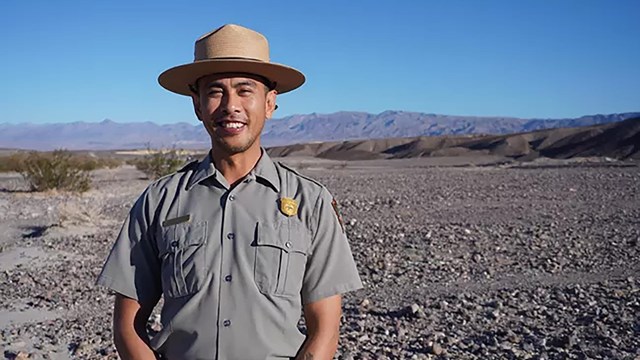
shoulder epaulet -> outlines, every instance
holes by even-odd
[[[323,188],[325,188],[325,186],[321,183],[314,179],[308,176],[304,175],[300,173],[296,170],[280,161],[277,161],[277,164],[283,168],[291,172],[297,176],[304,179],[309,181]]]

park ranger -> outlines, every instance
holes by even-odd
[[[122,359],[287,359],[332,359],[338,344],[342,294],[362,287],[335,202],[324,186],[270,159],[260,144],[260,135],[265,122],[276,110],[276,96],[302,86],[305,76],[294,68],[270,62],[268,43],[264,35],[238,25],[226,25],[196,40],[194,62],[166,70],[159,77],[159,83],[169,91],[191,97],[196,115],[210,136],[212,148],[204,159],[188,164],[182,170],[153,182],[136,201],[97,280],[116,293],[114,309],[114,341]],[[164,300],[161,317],[163,329],[150,340],[145,329],[148,318],[162,295]],[[308,332],[303,336],[297,326],[302,311]]]

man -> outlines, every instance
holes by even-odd
[[[270,62],[268,42],[260,33],[235,25],[226,25],[196,40],[194,62],[169,69],[160,75],[159,83],[170,91],[191,97],[196,114],[211,138],[211,150],[207,157],[151,184],[134,205],[98,279],[98,283],[116,291],[114,311],[114,341],[123,359],[154,359],[157,355],[169,359],[332,359],[338,344],[342,293],[362,287],[334,200],[321,184],[271,160],[259,143],[265,120],[271,117],[276,107],[276,96],[302,86],[305,76],[293,68]],[[162,330],[150,340],[145,329],[148,318],[162,295],[165,301],[162,310]],[[303,311],[307,328],[306,337],[296,328]]]

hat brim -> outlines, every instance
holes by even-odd
[[[192,94],[189,85],[193,85],[201,77],[212,74],[225,73],[246,73],[258,75],[266,78],[276,84],[275,89],[278,93],[285,93],[300,87],[305,81],[304,75],[299,71],[293,68],[279,64],[246,59],[208,59],[177,66],[169,69],[160,74],[158,78],[159,85],[172,92],[183,95],[188,96]]]

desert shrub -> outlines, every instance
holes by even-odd
[[[151,179],[157,179],[161,177],[175,172],[183,165],[184,161],[180,156],[178,151],[174,149],[166,151],[161,150],[157,151],[148,150],[149,154],[142,158],[134,160],[133,163],[138,170],[142,171],[145,175]]]
[[[29,153],[23,152],[19,152],[11,155],[5,156],[0,157],[0,172],[20,172],[23,164]]]
[[[107,168],[112,169],[120,166],[123,164],[123,160],[111,157],[97,157],[85,155],[71,155],[69,159],[70,165],[75,168],[85,171],[90,171],[98,169]],[[24,152],[19,152],[14,154],[0,157],[0,172],[21,172],[26,160],[30,155],[30,153]]]
[[[71,158],[73,165],[79,169],[86,171],[90,171],[98,169],[107,168],[114,168],[119,166],[122,164],[120,160],[112,158],[107,158],[97,157],[85,155],[76,155]]]
[[[78,201],[72,198],[58,206],[58,221],[57,225],[61,227],[66,228],[77,226],[92,226],[99,225],[104,216],[101,203],[95,199],[91,201]]]
[[[98,169],[99,168],[104,168],[113,169],[123,165],[123,160],[111,157],[105,157],[107,158],[100,157],[102,158],[97,158]]]
[[[90,171],[95,170],[99,168],[97,159],[89,156],[83,155],[76,155],[71,158],[72,165],[77,168],[86,171]]]
[[[44,153],[32,152],[27,154],[19,170],[23,177],[27,180],[34,191],[44,191],[54,189],[77,192],[83,192],[89,190],[90,186],[90,179],[88,171],[82,169],[74,159],[71,153],[65,150],[56,150],[51,153]]]

